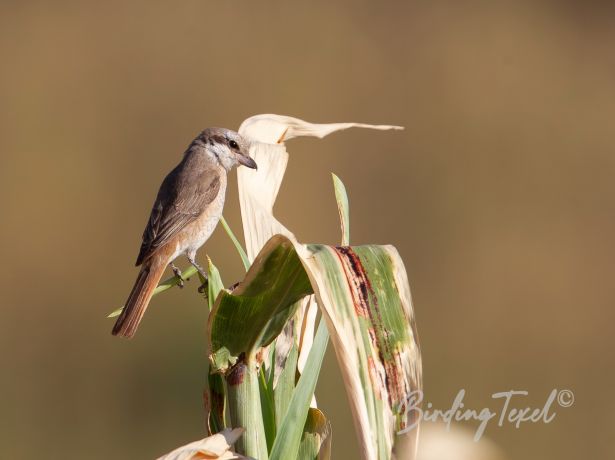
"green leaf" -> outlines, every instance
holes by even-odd
[[[342,374],[365,458],[390,459],[395,451],[405,452],[402,458],[413,458],[416,447],[417,430],[404,431],[415,423],[414,415],[405,411],[412,393],[421,388],[421,359],[408,282],[401,258],[392,246],[333,247],[321,245],[308,245],[309,257],[301,256],[306,268],[310,273],[323,315],[327,322]]]
[[[224,289],[224,285],[219,272],[218,268],[214,265],[208,256],[208,295],[207,297],[210,311],[213,307],[213,305],[219,294]]]
[[[244,249],[241,245],[223,216],[221,216],[220,221],[224,229],[229,237],[232,241],[239,255],[242,260],[246,272],[250,267],[250,263],[246,253]]]
[[[301,442],[304,427],[310,405],[316,385],[329,338],[325,322],[321,321],[303,372],[298,382],[288,409],[280,427],[270,455],[270,460],[281,460],[297,458]]]
[[[274,390],[267,378],[264,367],[261,365],[259,373],[259,384],[261,404],[263,422],[267,444],[267,450],[270,451],[276,435],[276,418],[275,413]]]
[[[294,340],[288,353],[283,367],[275,385],[274,390],[275,409],[277,425],[279,427],[287,411],[295,388],[298,356],[298,346]],[[290,324],[292,327],[292,322]]]
[[[214,371],[224,373],[231,366],[236,363],[240,355],[245,354],[246,362],[250,362],[259,350],[273,341],[282,330],[287,321],[294,313],[297,301],[313,292],[309,280],[292,244],[288,240],[274,239],[263,249],[262,256],[255,259],[244,280],[235,290],[233,294],[223,291],[219,295],[209,319],[208,331],[211,342],[210,360]]]

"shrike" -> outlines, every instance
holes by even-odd
[[[196,252],[212,234],[222,214],[227,183],[227,174],[234,166],[241,165],[256,169],[257,165],[248,153],[249,143],[236,132],[221,128],[208,128],[198,135],[188,147],[181,162],[166,176],[160,188],[143,235],[142,245],[136,263],[141,268],[134,286],[122,311],[114,326],[112,334],[130,338],[134,335],[152,296],[167,266],[171,267],[174,273],[181,278],[181,273],[172,263],[180,255],[185,254],[192,265],[206,278],[206,274],[196,261]]]

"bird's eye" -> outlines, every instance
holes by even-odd
[[[229,146],[234,149],[237,149],[238,147],[238,145],[236,141],[232,140],[229,141]]]

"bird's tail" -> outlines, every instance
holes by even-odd
[[[112,334],[130,338],[134,335],[149,303],[154,291],[158,284],[167,265],[155,259],[146,262],[142,267],[138,275],[137,279],[125,305],[112,330]]]

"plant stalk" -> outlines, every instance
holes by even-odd
[[[247,429],[235,445],[237,452],[249,457],[261,460],[268,460],[268,454],[267,445],[262,416],[259,388],[259,378],[257,366],[254,362],[248,363],[242,358],[235,364],[226,377],[228,392],[228,408],[232,427],[242,427]]]

